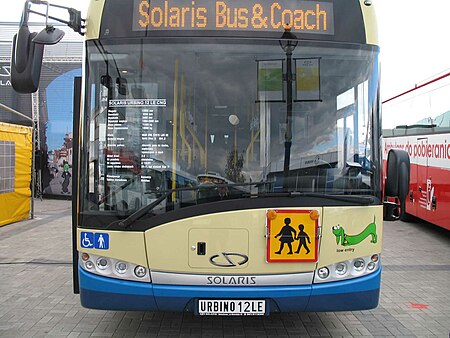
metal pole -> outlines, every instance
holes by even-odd
[[[290,161],[292,141],[292,94],[292,83],[293,79],[292,70],[292,50],[290,46],[287,48],[286,55],[287,59],[286,70],[287,94],[287,107],[286,122],[285,143],[284,170],[284,179],[283,183],[284,187],[284,191],[288,192],[288,179],[289,175]]]
[[[32,220],[34,217],[34,197],[35,175],[34,167],[35,157],[35,136],[34,123],[33,119],[1,103],[0,102],[0,107],[21,117],[26,119],[30,121],[32,125],[32,174],[31,195],[30,217]]]
[[[39,100],[39,89],[37,91],[31,94],[32,100],[32,112],[34,139],[34,150],[33,154],[41,150],[40,139],[40,123]],[[40,165],[37,171],[34,164],[33,165],[34,181],[35,191],[42,201],[42,181],[41,170]],[[32,198],[34,199],[35,194]]]
[[[35,160],[35,152],[36,136],[34,123],[33,121],[32,132],[32,166],[31,170],[32,174],[31,195],[31,205],[30,216],[32,220],[34,217],[34,205],[35,185],[36,181]]]
[[[286,72],[284,79],[286,82],[287,96],[286,103],[287,101],[286,114],[286,122],[285,143],[284,141],[285,150],[283,172],[284,176],[283,183],[283,190],[288,193],[289,187],[288,180],[290,169],[290,163],[292,140],[292,120],[293,92],[292,88],[294,79],[292,68],[292,54],[298,43],[296,36],[291,31],[291,26],[287,24],[284,32],[279,42],[281,47],[286,54]]]

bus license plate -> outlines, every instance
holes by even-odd
[[[198,314],[201,315],[266,315],[266,304],[265,300],[198,300]]]

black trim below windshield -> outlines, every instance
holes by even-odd
[[[295,196],[291,197],[264,197],[237,199],[216,202],[181,208],[158,215],[149,215],[138,220],[125,230],[130,231],[136,231],[141,232],[164,224],[182,219],[218,213],[243,210],[292,207],[297,208],[346,207],[362,206],[361,201],[358,201],[358,196],[351,196],[355,198],[354,202],[320,197],[300,196]],[[80,228],[99,229],[104,229],[110,224],[107,230],[115,230],[124,231],[125,229],[119,225],[117,221],[126,217],[120,218],[111,213],[103,211],[88,211],[80,213]],[[362,204],[366,206],[382,205],[381,200],[372,196],[359,196],[362,199],[369,202]],[[347,195],[342,195],[342,197],[350,197]]]

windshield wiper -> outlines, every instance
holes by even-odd
[[[348,195],[337,195],[324,193],[302,192],[295,191],[289,192],[278,192],[266,192],[251,194],[246,195],[251,198],[266,197],[274,197],[274,196],[278,197],[282,196],[289,197],[313,197],[339,201],[346,202],[356,203],[360,205],[371,205],[375,201],[374,197],[370,196]]]
[[[150,212],[173,193],[184,191],[190,191],[209,190],[223,188],[241,187],[252,186],[259,186],[267,184],[271,184],[273,182],[255,182],[253,183],[219,184],[213,183],[209,183],[201,184],[197,186],[190,187],[186,187],[171,189],[163,191],[157,191],[157,193],[163,193],[160,197],[151,203],[140,208],[123,220],[111,222],[106,228],[107,229],[116,223],[120,227],[127,228],[134,222],[144,216]],[[156,193],[152,190],[145,193]],[[247,194],[249,193],[243,190],[242,194]]]
[[[267,184],[271,184],[274,182],[256,182],[252,183],[221,184],[209,183],[199,185],[192,187],[186,187],[171,189],[157,192],[163,194],[157,199],[151,203],[140,208],[126,218],[122,220],[112,222],[106,227],[107,229],[116,224],[122,228],[127,228],[137,220],[149,213],[166,199],[173,193],[185,191],[196,191],[238,187],[255,186],[259,187]],[[317,193],[299,192],[295,191],[291,192],[265,192],[253,193],[242,191],[242,197],[258,198],[265,197],[313,197],[346,202],[355,203],[359,205],[371,205],[375,201],[374,197],[368,196],[334,195],[323,193]],[[152,190],[145,193],[156,193]]]
[[[363,206],[370,205],[374,203],[375,199],[373,196],[369,196],[349,195],[338,195],[323,193],[304,193],[292,192],[292,195],[295,196],[295,194],[299,194],[300,196],[311,197],[315,197],[329,199],[339,201],[356,203]]]
[[[169,191],[164,194],[156,200],[153,202],[140,208],[129,216],[123,220],[119,221],[118,224],[120,227],[127,228],[136,220],[137,220],[152,210],[168,197],[171,193],[175,191],[177,189],[173,189],[173,191]]]

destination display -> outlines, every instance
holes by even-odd
[[[334,31],[334,22],[333,3],[316,1],[275,1],[271,0],[245,1],[218,0],[214,1],[205,0],[134,0],[133,7],[133,20],[132,27],[133,31],[158,30],[226,30],[255,31],[283,31],[285,26],[289,26],[295,32],[332,35]]]

